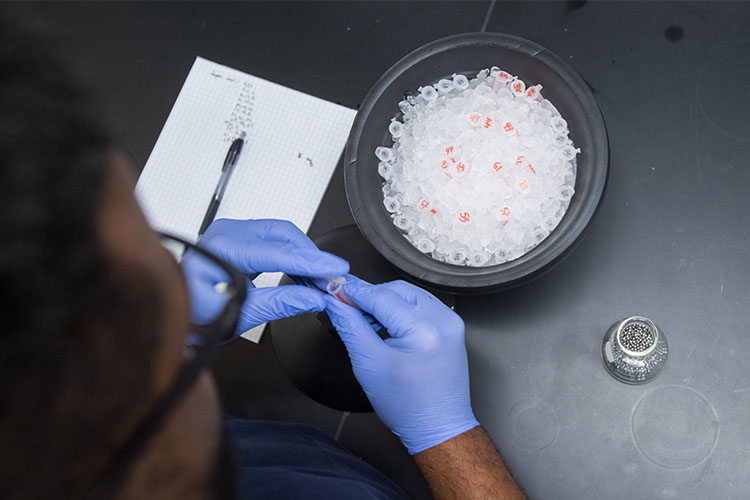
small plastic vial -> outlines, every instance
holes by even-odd
[[[405,230],[409,229],[412,225],[411,220],[410,222],[409,218],[404,215],[400,215],[393,218],[393,224],[400,229]]]
[[[433,86],[425,86],[418,89],[423,99],[429,102],[434,100],[438,97],[438,93]]]
[[[396,198],[390,197],[384,197],[383,203],[385,207],[388,212],[393,213],[398,212],[401,207],[400,202]]]
[[[467,256],[466,252],[462,249],[458,248],[453,250],[449,253],[448,258],[449,262],[454,265],[465,265],[466,260]]]
[[[389,127],[389,131],[393,138],[398,138],[402,136],[403,132],[403,124],[397,120],[393,119],[390,124]]]
[[[568,142],[569,140],[567,134],[563,133],[559,133],[554,137],[553,142],[556,146],[561,147],[565,146]]]
[[[528,100],[533,102],[536,99],[541,98],[541,91],[543,87],[541,84],[538,84],[533,86],[526,89],[525,95]]]
[[[344,289],[344,285],[346,282],[346,277],[336,277],[330,279],[326,285],[326,289],[327,293],[333,296],[343,303],[355,307],[357,307],[354,302],[346,292]]]
[[[378,165],[378,171],[379,175],[385,179],[389,179],[391,176],[393,172],[393,168],[392,164],[385,162],[380,162]]]
[[[494,253],[494,261],[496,264],[500,264],[504,263],[508,261],[508,254],[505,250],[501,249],[497,249]]]
[[[528,180],[527,179],[523,179],[518,182],[517,182],[515,186],[517,191],[523,194],[528,194],[530,190],[530,185]]]
[[[502,84],[506,84],[507,82],[515,80],[516,77],[510,75],[507,71],[501,70],[498,73],[497,77],[498,81],[502,83]]]
[[[454,84],[452,80],[444,79],[440,79],[437,85],[437,89],[440,94],[446,94],[450,92],[454,88]]]
[[[380,146],[375,148],[375,154],[378,159],[384,162],[388,162],[392,160],[394,155],[393,154],[393,150],[390,148]]]
[[[430,240],[426,238],[421,238],[417,243],[417,248],[420,252],[425,253],[432,253],[435,249],[435,244]]]
[[[487,96],[493,93],[493,92],[492,88],[486,85],[478,85],[474,90],[474,95],[479,97],[483,96]]]
[[[463,90],[469,87],[469,82],[468,78],[464,75],[460,74],[453,74],[453,83],[456,89]]]
[[[569,201],[572,197],[574,193],[574,189],[568,186],[563,186],[558,193],[557,198],[563,201]]]
[[[574,147],[570,145],[565,145],[560,151],[560,157],[565,160],[569,161],[575,159],[577,153],[580,153],[580,149]]]
[[[560,116],[556,116],[552,118],[551,123],[552,129],[557,133],[563,133],[568,131],[567,122]]]
[[[472,254],[469,258],[469,265],[476,267],[481,267],[485,265],[490,259],[490,254],[481,250],[480,252],[476,252]]]
[[[511,86],[511,90],[515,96],[520,97],[524,96],[526,89],[525,82],[524,84],[523,80],[518,79],[512,83]]]
[[[457,160],[456,164],[453,167],[451,174],[458,177],[463,177],[468,175],[470,169],[470,165],[467,161]]]

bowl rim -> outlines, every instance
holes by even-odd
[[[512,35],[501,33],[472,32],[453,35],[430,42],[414,50],[392,65],[375,83],[362,102],[353,123],[344,153],[344,179],[346,196],[354,220],[367,240],[390,262],[407,275],[426,285],[452,292],[477,293],[507,289],[542,275],[556,265],[574,248],[600,206],[607,182],[609,167],[609,146],[607,130],[601,111],[587,83],[567,62],[550,50],[532,41]],[[357,161],[361,136],[372,110],[385,90],[406,71],[423,60],[442,52],[464,48],[470,46],[485,46],[509,49],[539,60],[568,82],[585,115],[590,118],[593,132],[592,143],[600,146],[594,161],[594,174],[591,180],[591,193],[581,206],[579,216],[549,250],[511,268],[501,269],[491,272],[481,271],[505,265],[475,268],[456,265],[456,272],[430,270],[419,266],[393,248],[367,217],[363,217],[360,210],[363,203],[359,195],[360,184],[358,178]]]

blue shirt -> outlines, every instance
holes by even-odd
[[[238,466],[237,500],[264,499],[282,500],[287,499],[341,499],[376,500],[394,499],[403,500],[408,498],[402,490],[380,472],[352,454],[320,430],[308,425],[266,421],[257,421],[226,417],[224,423],[235,449]]]

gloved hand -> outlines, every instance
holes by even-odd
[[[266,322],[306,312],[321,311],[326,307],[325,294],[318,290],[296,285],[262,288],[256,288],[250,281],[262,272],[283,272],[291,275],[324,278],[340,276],[348,272],[349,266],[343,259],[319,250],[309,238],[291,222],[280,220],[240,220],[220,219],[213,222],[197,244],[236,267],[247,275],[247,299],[243,305],[236,335]],[[193,322],[203,322],[215,315],[222,304],[217,299],[218,295],[213,286],[227,277],[217,276],[214,266],[205,266],[205,260],[187,252],[182,261],[190,295]]]
[[[428,292],[400,280],[375,286],[350,276],[344,289],[357,305],[374,316],[388,331],[391,337],[382,341],[359,311],[328,296],[326,309],[350,356],[355,376],[364,390],[378,416],[401,440],[411,455],[428,449],[479,425],[471,409],[467,357],[464,341],[464,324],[460,317]]]

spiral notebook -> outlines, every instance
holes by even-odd
[[[224,158],[232,141],[242,132],[246,132],[246,142],[228,184],[216,217],[243,219],[276,218],[290,220],[304,231],[308,230],[342,152],[355,115],[355,111],[201,58],[197,56],[138,181],[135,195],[153,228],[175,234],[191,241],[196,241],[201,223],[220,176]],[[262,274],[253,282],[258,286],[277,286],[281,278],[281,273]],[[243,334],[244,338],[259,342],[264,325]]]

